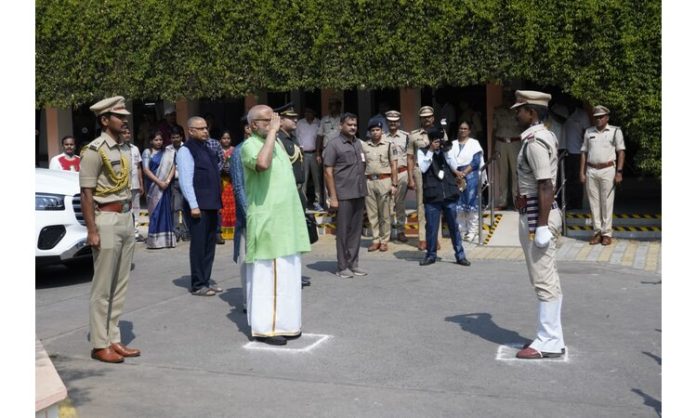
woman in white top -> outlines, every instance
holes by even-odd
[[[479,143],[476,139],[469,137],[470,131],[470,126],[468,122],[463,122],[459,125],[458,132],[458,140],[453,143],[449,152],[451,157],[457,162],[457,170],[464,173],[466,182],[466,186],[461,194],[457,205],[458,219],[461,234],[463,238],[469,241],[473,241],[476,237],[478,233],[478,225],[479,221],[478,216],[478,197],[479,169],[484,163],[483,150]]]

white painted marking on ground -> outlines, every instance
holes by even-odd
[[[541,362],[545,363],[552,362],[562,362],[566,363],[569,362],[569,350],[566,345],[566,351],[564,355],[560,357],[556,358],[548,358],[532,360],[524,359],[519,359],[516,357],[516,353],[523,348],[523,344],[509,344],[507,345],[500,345],[497,350],[496,356],[496,360],[503,361],[517,361],[530,363],[531,362]]]
[[[332,338],[332,335],[303,333],[299,339],[293,340],[288,340],[288,344],[284,346],[274,346],[264,343],[256,341],[252,341],[244,345],[243,348],[253,350],[259,350],[280,352],[301,353],[309,352],[324,342]]]

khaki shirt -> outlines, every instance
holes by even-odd
[[[413,155],[416,160],[416,166],[417,164],[417,150],[426,147],[430,146],[430,141],[427,134],[426,130],[421,128],[412,131],[409,136],[409,143],[407,151],[407,155]],[[444,141],[448,140],[447,134],[445,132],[444,137]]]
[[[381,174],[387,174],[391,173],[391,161],[395,161],[398,160],[398,152],[393,144],[382,137],[380,141],[376,144],[371,140],[362,142],[362,147],[366,160],[366,175]]]
[[[397,167],[401,168],[407,166],[407,146],[410,142],[408,133],[401,130],[397,130],[396,134],[394,136],[388,131],[382,136],[392,143],[397,152],[398,156],[398,160]]]
[[[81,159],[79,182],[81,188],[91,188],[99,190],[112,188],[116,185],[116,181],[109,173],[104,165],[101,155],[101,150],[105,153],[116,175],[119,175],[124,168],[128,170],[128,185],[119,191],[103,196],[98,196],[94,193],[94,202],[101,204],[119,201],[131,200],[131,180],[130,171],[131,151],[127,144],[119,144],[111,137],[103,132],[100,136],[88,144]],[[125,167],[121,164],[125,162]]]
[[[493,131],[495,137],[510,138],[521,136],[520,129],[515,116],[515,111],[506,107],[499,107],[494,110],[493,119]]]
[[[620,127],[612,126],[607,124],[601,133],[594,127],[590,127],[585,132],[581,152],[587,153],[587,162],[594,164],[606,163],[610,161],[615,161],[617,152],[625,149],[625,145],[623,135]]]
[[[522,147],[517,159],[518,191],[519,195],[534,196],[538,196],[538,180],[551,179],[555,190],[558,161],[557,154],[558,142],[554,134],[550,131],[542,124],[538,124],[530,127],[521,134],[522,140]]]
[[[325,115],[327,116],[322,117],[319,124],[319,128],[317,132],[317,136],[323,136],[323,147],[325,147],[328,142],[339,135],[340,131],[340,116],[332,117],[329,115]]]

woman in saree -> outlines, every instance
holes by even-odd
[[[484,163],[483,154],[483,150],[479,142],[475,139],[469,137],[470,131],[470,126],[468,122],[463,122],[459,125],[457,141],[453,143],[450,152],[451,157],[457,161],[457,170],[464,174],[465,185],[461,192],[457,205],[457,215],[460,231],[462,238],[468,241],[472,241],[478,236],[479,222],[478,210],[479,204],[478,197],[479,169]]]
[[[232,240],[234,233],[234,226],[236,222],[236,218],[235,213],[236,209],[232,183],[229,172],[230,162],[230,158],[234,150],[232,143],[232,138],[229,130],[224,130],[220,138],[220,144],[224,153],[224,164],[221,173],[222,189],[222,203],[223,207],[221,210],[221,234],[223,239],[228,240]]]
[[[163,134],[158,131],[150,135],[150,147],[145,150],[142,155],[143,172],[147,189],[147,202],[149,217],[148,236],[146,242],[147,248],[155,249],[160,248],[172,248],[176,246],[176,237],[174,233],[174,222],[171,209],[171,189],[170,185],[175,173],[175,152],[173,148],[163,148]]]

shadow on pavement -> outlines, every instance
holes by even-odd
[[[642,390],[634,388],[630,390],[643,398],[643,404],[654,409],[658,416],[661,416],[661,401],[654,398],[649,395],[645,394]]]
[[[69,263],[41,266],[36,266],[35,285],[36,289],[41,289],[50,288],[73,285],[92,281],[93,271],[93,264],[91,258],[83,260],[75,261]]]
[[[67,384],[69,391],[69,398],[73,406],[77,407],[81,405],[90,403],[93,399],[90,395],[91,390],[77,387],[76,382],[82,379],[87,379],[95,377],[105,376],[109,371],[106,367],[98,370],[79,370],[69,367],[74,363],[78,363],[68,358],[58,355],[51,355],[50,357],[54,364],[58,366],[58,371],[61,378]],[[81,365],[75,364],[76,368]]]
[[[230,320],[236,324],[239,332],[243,334],[251,341],[254,339],[251,336],[251,329],[247,322],[247,316],[243,310],[243,297],[241,288],[231,288],[219,294],[219,298],[228,303],[231,309],[227,316]]]
[[[403,250],[395,251],[393,254],[397,259],[411,261],[419,261],[423,259],[426,253],[416,249],[414,250]]]
[[[124,321],[119,321],[119,325],[121,336],[121,343],[125,345],[129,345],[136,337],[133,331],[133,323],[130,321]]]
[[[320,272],[325,272],[334,273],[336,270],[336,261],[319,261],[305,266],[309,269],[314,270]]]
[[[505,329],[500,327],[492,321],[492,315],[488,313],[472,313],[446,317],[445,320],[459,324],[463,330],[475,335],[477,335],[484,339],[500,345],[508,345],[518,343],[526,344],[530,340],[521,336],[518,332]]]
[[[180,278],[172,280],[172,283],[177,286],[180,287],[190,290],[190,286],[191,280],[190,275],[185,275],[187,276],[181,276]]]

